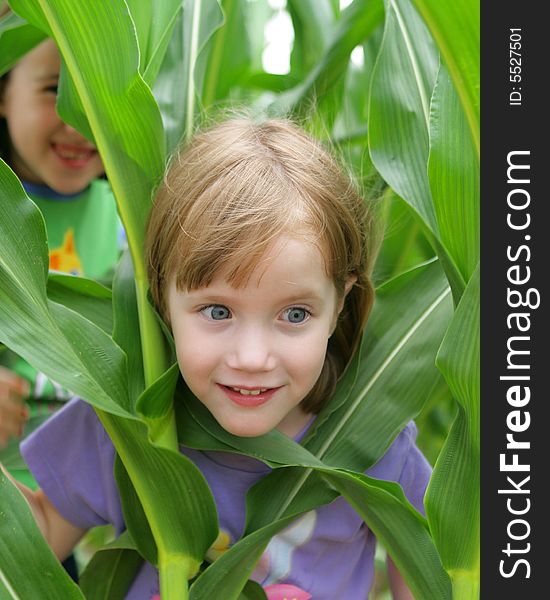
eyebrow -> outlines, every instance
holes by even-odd
[[[276,299],[278,304],[288,304],[304,302],[323,302],[325,298],[314,291],[309,289],[303,289],[296,293]],[[198,297],[202,301],[215,303],[222,302],[227,302],[229,303],[235,299],[225,293],[216,293],[204,288],[195,290],[188,290],[187,293],[192,297]]]

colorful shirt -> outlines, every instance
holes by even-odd
[[[117,215],[116,204],[107,180],[96,179],[83,191],[77,194],[69,195],[60,194],[43,185],[24,183],[25,190],[29,196],[37,205],[43,214],[47,231],[49,251],[49,266],[51,270],[97,279],[106,277],[114,267],[120,255],[120,222]]]
[[[283,593],[291,591],[291,597],[319,600],[366,599],[373,581],[375,537],[362,520],[341,496],[330,504],[305,514],[272,539],[253,573],[253,578],[263,585],[270,600],[277,598]],[[22,444],[22,453],[40,486],[63,517],[79,527],[86,528],[109,523],[120,533],[125,527],[113,472],[115,452],[111,442],[91,407],[79,399],[74,399]],[[181,452],[191,459],[204,475],[213,492],[219,516],[220,530],[215,552],[221,552],[243,536],[246,494],[250,487],[271,471],[267,466],[253,458],[225,452],[194,450],[182,447]],[[382,458],[366,473],[373,477],[399,482],[413,505],[423,513],[423,497],[432,469],[415,445],[416,427],[412,421],[398,436]],[[153,566],[145,563],[128,591],[127,600],[153,600],[159,593],[158,575]]]
[[[65,273],[97,279],[107,277],[112,272],[121,253],[121,238],[123,230],[117,213],[116,204],[107,180],[95,179],[84,191],[70,195],[59,194],[47,186],[22,182],[26,192],[42,212],[46,226],[49,250],[49,269]],[[27,403],[30,418],[25,427],[25,434],[34,429],[71,398],[72,394],[35,369],[24,360],[7,349],[0,354],[0,363],[30,382],[31,390]],[[35,488],[35,484],[18,453],[19,440],[13,439],[6,450],[0,452],[0,459],[16,478],[27,485]]]

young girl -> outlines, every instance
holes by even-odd
[[[11,70],[0,78],[0,156],[20,178],[27,193],[42,211],[47,228],[51,269],[94,278],[104,278],[114,266],[120,253],[120,224],[108,182],[98,177],[103,174],[103,165],[95,146],[62,121],[56,111],[57,90],[60,68],[60,57],[53,40],[46,40],[22,57]],[[7,444],[9,437],[21,435],[24,423],[30,415],[39,418],[47,417],[57,401],[68,400],[66,392],[11,353],[5,351],[0,354],[0,439],[0,449]],[[29,483],[24,471],[14,473],[19,478]],[[26,399],[30,400],[27,408],[22,401]]]
[[[153,206],[147,233],[147,255],[151,292],[159,311],[173,332],[180,369],[186,384],[225,430],[239,436],[259,436],[275,428],[300,442],[327,400],[358,346],[373,297],[369,276],[371,260],[365,204],[329,153],[288,121],[270,120],[258,123],[234,118],[199,134],[170,164]],[[36,492],[24,491],[46,538],[59,557],[65,556],[87,528],[111,522],[119,532],[125,529],[113,474],[114,448],[91,407],[75,398],[26,441],[22,452],[42,489]],[[306,514],[272,539],[252,576],[263,585],[269,599],[282,597],[321,600],[366,599],[373,582],[375,537],[342,497]],[[254,458],[223,452],[204,452],[181,447],[181,451],[197,465],[211,486],[219,513],[221,545],[229,546],[238,540],[243,533],[246,492],[271,470]],[[415,425],[408,424],[368,475],[398,482],[420,512],[431,469],[415,445]],[[126,597],[135,600],[152,600],[159,592],[157,573],[150,565],[143,566]],[[395,599],[412,599],[398,572],[390,563],[390,579]]]

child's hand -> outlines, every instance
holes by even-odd
[[[23,432],[23,427],[28,418],[28,410],[24,404],[24,399],[29,395],[29,383],[4,367],[0,367],[0,449],[4,448],[11,437],[20,437]]]

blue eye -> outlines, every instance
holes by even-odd
[[[225,320],[230,318],[231,314],[228,308],[222,305],[211,305],[201,309],[200,312],[209,318],[213,320]]]
[[[298,307],[292,307],[283,311],[283,319],[291,323],[297,324],[302,323],[307,320],[311,313],[304,308]]]

